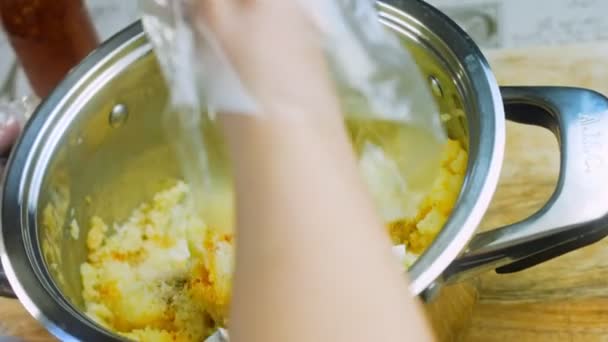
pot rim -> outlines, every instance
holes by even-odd
[[[497,186],[504,155],[505,139],[505,115],[500,89],[488,63],[479,48],[465,32],[445,14],[423,1],[385,0],[378,4],[381,9],[381,19],[391,27],[398,29],[400,20],[418,25],[416,34],[423,38],[412,37],[428,48],[436,50],[439,46],[430,46],[429,41],[438,41],[446,48],[444,52],[451,54],[461,65],[455,67],[456,75],[463,84],[468,84],[469,89],[459,89],[468,96],[463,99],[469,101],[469,107],[477,111],[478,119],[477,124],[470,119],[472,112],[467,112],[470,139],[467,172],[460,196],[448,220],[436,238],[414,265],[409,269],[410,289],[414,294],[418,295],[436,291],[443,281],[441,273],[462,253],[478,227],[489,205]],[[474,124],[480,125],[475,129]]]

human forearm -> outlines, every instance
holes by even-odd
[[[237,264],[231,322],[232,337],[237,341],[385,341],[424,340],[428,331],[394,259],[390,253],[390,244],[373,209],[359,176],[357,166],[339,116],[330,115],[305,120],[235,118],[223,119],[234,161],[237,186]]]
[[[237,259],[230,322],[231,340],[238,342],[361,341],[422,341],[430,339],[424,318],[407,288],[406,280],[390,252],[390,244],[361,179],[355,158],[345,130],[343,118],[318,35],[294,0],[206,1],[202,12],[243,82],[258,105],[258,113],[252,115],[223,113],[220,117],[232,159],[236,181]]]

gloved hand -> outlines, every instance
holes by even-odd
[[[11,148],[13,144],[18,137],[21,131],[21,127],[18,121],[12,118],[0,124],[0,156],[4,157],[8,157]]]
[[[330,72],[323,46],[323,35],[297,1],[224,1],[212,0],[198,2],[197,14],[208,27],[227,58],[259,107],[258,112],[267,115],[282,115],[307,116],[316,114],[327,115],[327,105],[337,106],[333,81],[329,79]]]
[[[39,99],[35,97],[25,97],[19,100],[9,101],[0,98],[0,172],[3,172],[7,160],[10,154],[13,145],[21,133],[26,121],[37,106],[39,102]]]

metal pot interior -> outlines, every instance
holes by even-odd
[[[127,218],[132,210],[167,186],[167,180],[183,178],[169,137],[164,130],[164,110],[167,105],[168,93],[153,52],[149,51],[142,55],[94,91],[94,95],[79,109],[66,132],[53,132],[62,134],[50,159],[40,193],[39,211],[43,214],[38,216],[39,236],[47,265],[58,265],[50,269],[62,291],[80,307],[82,305],[79,267],[86,259],[86,237],[91,216],[99,216],[106,222],[120,222]],[[440,101],[444,113],[462,107],[459,93],[450,75],[434,56],[418,45],[413,45],[417,58],[421,61],[426,75],[441,84],[443,96]],[[466,125],[463,117],[447,122],[451,138],[458,138],[466,144]],[[129,115],[123,124],[111,124],[113,112],[117,105],[124,108]],[[71,220],[77,221],[80,228],[79,238],[74,240],[70,233]]]
[[[84,309],[80,272],[80,266],[87,258],[86,238],[91,217],[96,215],[108,222],[119,222],[127,218],[131,211],[167,185],[167,179],[181,179],[181,171],[170,140],[163,129],[163,112],[167,105],[168,93],[156,60],[139,24],[135,24],[114,38],[77,68],[34,115],[13,156],[7,180],[5,199],[16,203],[3,208],[3,232],[5,248],[8,258],[9,274],[13,274],[12,284],[20,289],[20,297],[27,296],[39,309],[45,295],[32,294],[42,290],[65,310],[80,316]],[[493,190],[492,180],[485,184],[491,169],[496,169],[499,144],[494,137],[502,122],[496,112],[496,105],[490,101],[497,91],[482,56],[452,23],[435,23],[446,18],[427,5],[415,2],[408,6],[398,1],[387,1],[401,6],[408,15],[384,3],[380,7],[386,25],[397,31],[416,57],[435,92],[443,112],[464,111],[468,116],[448,121],[445,127],[451,137],[462,141],[469,149],[470,156],[469,169],[459,202],[452,216],[436,241],[411,269],[411,279],[419,281],[415,293],[429,285],[424,273],[428,268],[448,265],[433,265],[447,249],[457,248],[459,252],[470,237],[475,227],[462,234],[462,225],[474,223],[471,214],[480,215],[485,209],[479,198],[489,202],[488,187]],[[76,238],[71,235],[70,226],[74,219],[81,230]],[[16,259],[25,254],[30,266],[20,266]],[[43,286],[29,285],[32,272]],[[56,320],[53,313],[43,312],[51,320]],[[438,277],[436,273],[425,275],[429,279]],[[478,71],[478,75],[471,73],[472,67]],[[452,35],[459,39],[449,41]],[[466,62],[467,55],[474,59]]]

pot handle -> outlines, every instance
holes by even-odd
[[[11,287],[8,279],[1,265],[0,266],[0,297],[13,298],[17,298],[14,292]],[[0,175],[4,174],[4,170],[8,160],[10,152],[10,150],[0,154]]]
[[[1,268],[1,265],[0,267],[0,297],[11,298],[17,298],[14,292],[11,287],[7,277],[5,273]]]
[[[17,139],[28,119],[40,102],[40,99],[35,96],[26,96],[18,100],[13,100],[9,97],[8,99],[0,98],[0,178],[4,174],[4,170],[9,158],[12,146]],[[0,297],[4,297],[17,298],[11,287],[6,275],[0,264]],[[4,180],[2,179],[1,189],[3,185]]]
[[[557,137],[561,153],[560,174],[556,189],[544,207],[527,219],[511,225],[478,234],[474,237],[463,254],[450,265],[444,274],[444,280],[450,282],[469,277],[489,269],[496,269],[496,273],[511,273],[526,269],[548,260],[601,240],[608,234],[608,99],[599,93],[585,89],[565,87],[501,87],[507,119],[520,123],[541,126],[551,130]]]

